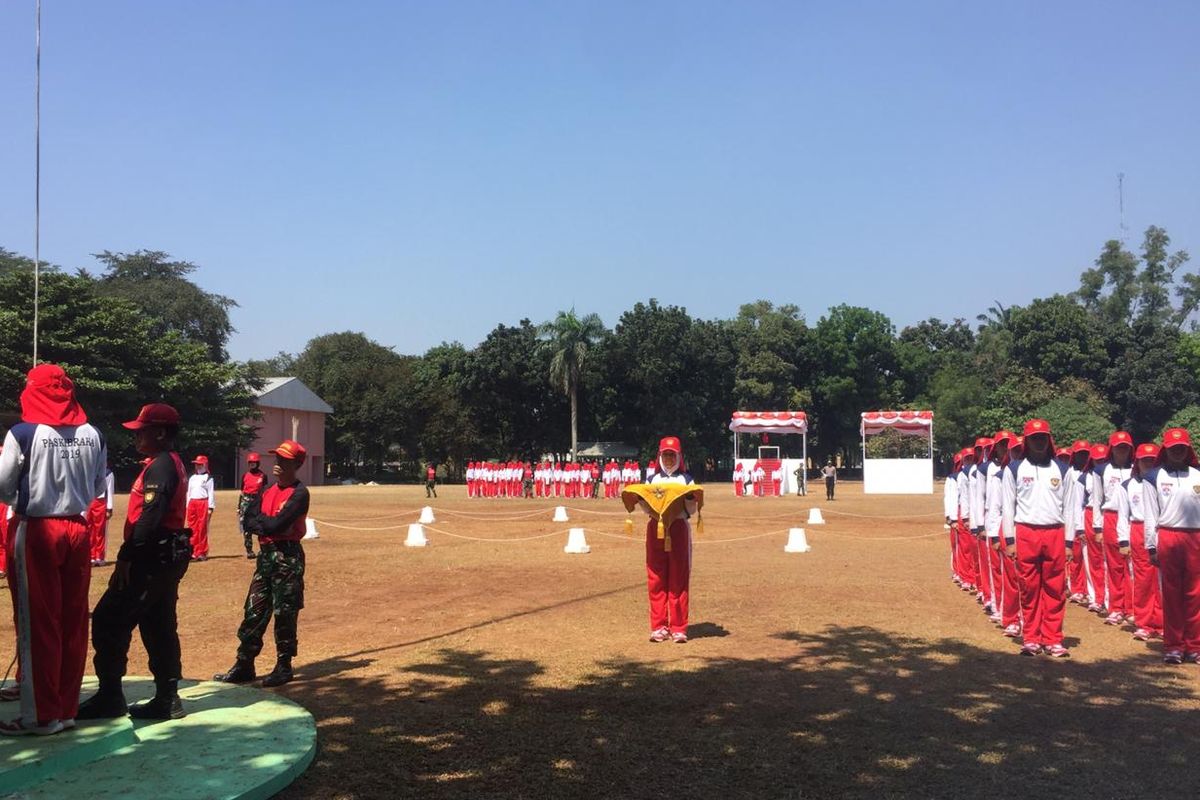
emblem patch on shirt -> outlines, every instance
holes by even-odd
[[[1057,489],[1062,481],[1058,478],[1051,478],[1050,481],[1051,486],[1053,489]]]
[[[1199,494],[1200,494],[1200,484],[1194,484],[1192,487],[1194,493]]]
[[[153,491],[145,492],[144,499],[144,503],[148,504],[152,504],[157,494]]]

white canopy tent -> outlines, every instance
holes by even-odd
[[[868,411],[861,414],[864,493],[901,494],[933,494],[933,411]],[[894,431],[903,436],[926,437],[928,441],[928,458],[869,458],[867,452],[867,437],[885,432]]]
[[[808,426],[806,413],[802,411],[768,411],[764,412],[746,411],[734,411],[728,428],[734,433],[733,439],[734,461],[737,462],[740,456],[738,437],[738,433],[765,434],[798,434],[802,436],[802,492],[807,493],[807,434]]]

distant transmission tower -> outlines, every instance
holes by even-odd
[[[1124,173],[1120,172],[1117,176],[1118,180],[1119,219],[1119,239],[1123,245],[1126,241],[1128,229],[1125,223],[1123,183],[1124,183]]]

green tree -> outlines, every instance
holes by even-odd
[[[853,452],[859,439],[860,413],[866,410],[880,410],[898,405],[901,399],[895,350],[894,327],[885,315],[865,308],[841,305],[831,308],[816,324],[814,340],[817,364],[813,393],[813,408],[820,452],[823,457],[840,451]]]
[[[335,409],[327,421],[327,449],[329,461],[352,471],[363,469],[372,472],[378,471],[394,452],[394,446],[408,439],[408,423],[413,417],[414,358],[403,356],[357,332],[342,332],[320,336],[310,341],[295,362],[295,375]]]
[[[1152,440],[1160,444],[1163,440],[1163,433],[1169,428],[1184,428],[1188,430],[1194,443],[1200,441],[1200,405],[1193,404],[1185,407],[1176,412],[1153,437],[1147,437],[1147,441]]]
[[[207,452],[217,466],[232,457],[233,450],[250,442],[254,413],[254,381],[240,365],[212,360],[203,345],[185,340],[175,332],[155,333],[143,313],[130,302],[97,294],[95,281],[87,276],[48,272],[41,276],[40,360],[62,365],[77,385],[79,397],[92,422],[107,435],[114,464],[119,467],[135,461],[129,435],[118,423],[131,418],[144,403],[165,402],[177,407],[182,417],[181,447],[191,452]],[[21,269],[0,273],[0,398],[6,398],[4,410],[14,416],[18,413],[17,399],[31,363],[33,280],[31,271]]]
[[[1012,355],[1018,364],[1031,370],[1044,379],[1052,383],[1067,377],[1081,377],[1095,381],[1100,377],[1107,358],[1101,334],[1083,307],[1062,294],[1036,300],[1028,306],[1014,313],[1011,325],[1013,338]]]
[[[1031,416],[1047,420],[1050,424],[1056,443],[1061,447],[1075,440],[1084,439],[1090,442],[1105,441],[1112,431],[1112,423],[1106,418],[1098,414],[1084,402],[1078,399],[1069,397],[1057,397],[1033,410]]]
[[[199,268],[190,262],[172,260],[168,254],[160,251],[139,250],[130,254],[106,251],[94,255],[106,267],[98,280],[97,290],[102,296],[118,297],[128,300],[150,318],[152,333],[160,334],[175,330],[184,340],[200,343],[205,346],[211,359],[218,362],[227,360],[226,345],[229,337],[234,330],[229,318],[229,309],[237,306],[236,302],[228,297],[204,291],[187,277]]]
[[[579,317],[573,308],[569,311],[560,311],[554,320],[541,324],[538,331],[549,353],[548,371],[551,384],[560,387],[570,402],[571,444],[571,454],[573,461],[576,457],[578,438],[578,393],[581,375],[593,347],[604,338],[606,330],[599,316],[593,313]]]

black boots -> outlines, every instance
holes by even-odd
[[[272,672],[265,676],[262,682],[262,687],[274,687],[283,685],[293,680],[293,675],[290,656],[282,656],[278,656],[276,664]]]
[[[253,661],[247,661],[239,658],[229,670],[223,673],[214,674],[213,681],[239,684],[248,683],[256,679],[256,674]]]
[[[81,703],[78,708],[75,719],[81,721],[88,720],[111,719],[125,716],[128,712],[128,706],[121,687],[121,679],[114,680],[101,678],[99,688],[96,694]]]
[[[177,689],[178,681],[173,679],[160,682],[156,681],[156,692],[153,698],[145,702],[136,704],[128,709],[129,716],[135,719],[149,719],[156,720],[179,719],[185,716],[180,698]]]

